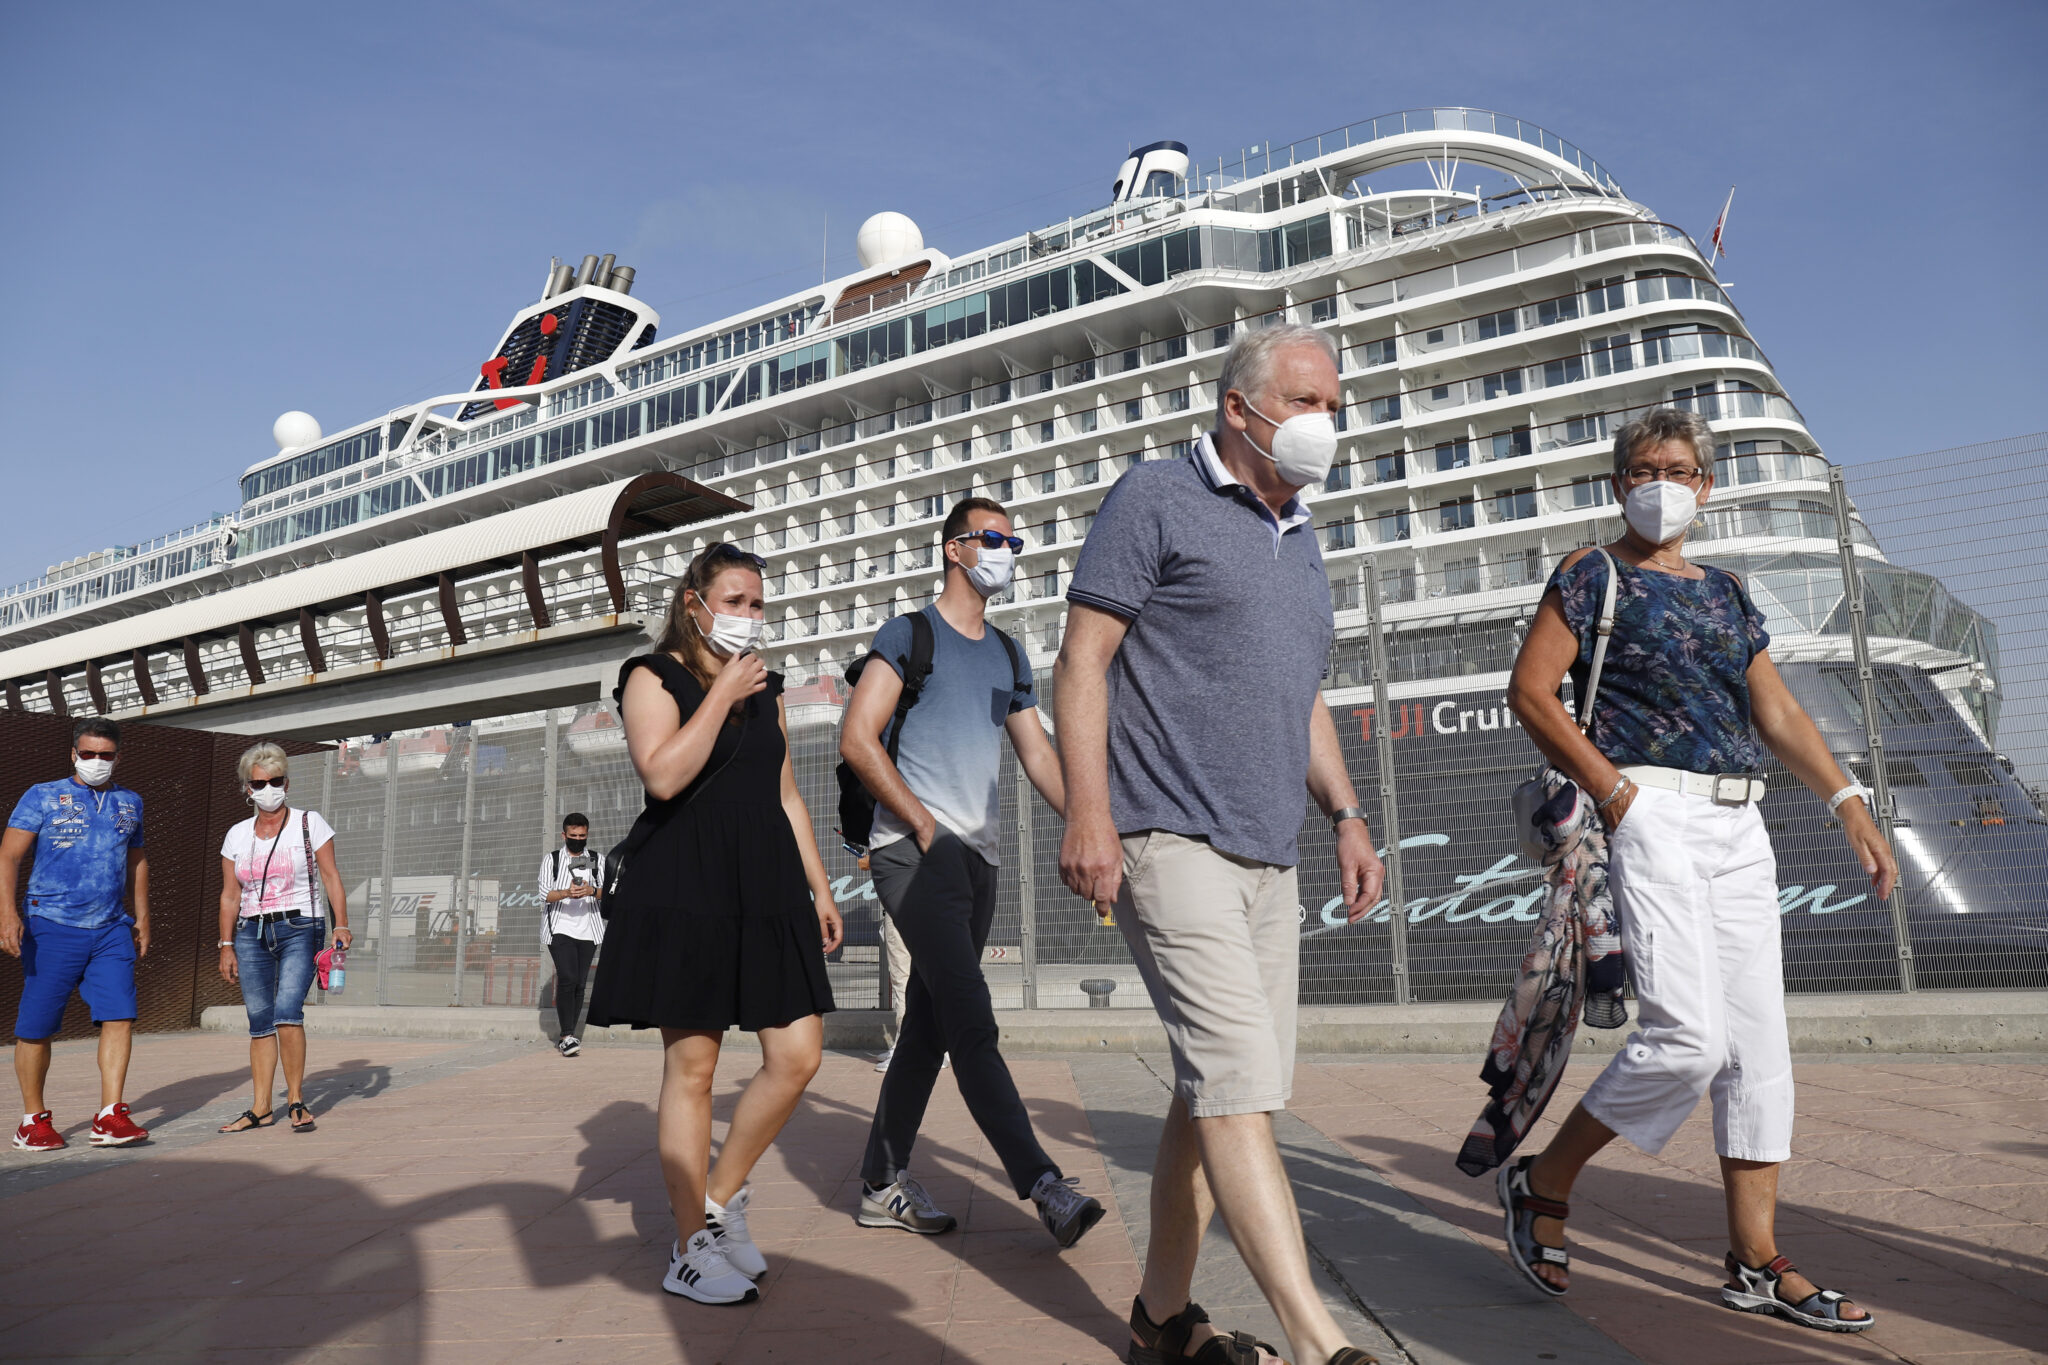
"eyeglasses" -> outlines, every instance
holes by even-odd
[[[100,759],[113,760],[117,755],[117,749],[99,750],[87,750],[79,747],[76,751],[78,758],[89,760]]]
[[[1623,472],[1624,481],[1632,487],[1658,480],[1669,481],[1696,488],[1706,476],[1704,471],[1696,469],[1664,468],[1648,466],[1630,466]]]
[[[731,544],[722,542],[711,547],[707,552],[707,561],[730,560],[747,564],[764,573],[768,565],[767,558]]]
[[[280,776],[272,778],[250,778],[247,784],[251,790],[260,790],[270,786],[281,790],[287,788],[288,778]]]
[[[1008,536],[992,530],[985,530],[954,537],[955,542],[973,542],[983,548],[993,550],[1000,549],[1006,546],[1014,553],[1019,552],[1024,548],[1024,540],[1015,536]]]

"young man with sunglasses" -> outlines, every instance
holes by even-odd
[[[12,1145],[28,1151],[53,1151],[67,1146],[44,1106],[44,1086],[51,1059],[50,1043],[74,988],[82,995],[101,1031],[98,1048],[102,1105],[89,1130],[92,1146],[123,1146],[145,1140],[149,1134],[133,1122],[122,1099],[136,1015],[135,965],[149,945],[148,880],[141,797],[112,783],[121,734],[117,723],[95,717],[74,726],[73,776],[32,786],[15,806],[0,844],[0,949],[22,960],[24,982],[16,1025],[15,1067],[25,1108]],[[21,860],[34,851],[25,918],[15,908]]]
[[[962,1098],[999,1157],[1019,1199],[1030,1198],[1061,1247],[1071,1246],[1103,1216],[1101,1204],[1077,1190],[1041,1147],[998,1045],[998,1030],[980,962],[995,908],[999,843],[1000,736],[1007,733],[1028,778],[1056,812],[1065,808],[1058,758],[1038,719],[1031,672],[1018,645],[985,620],[986,600],[1009,587],[1021,543],[1000,503],[971,497],[954,506],[942,528],[945,586],[920,623],[901,615],[882,626],[846,713],[840,753],[877,800],[870,865],[876,891],[911,955],[904,1021],[879,1095],[864,1161],[860,1225],[938,1234],[957,1225],[906,1172],[910,1154],[944,1056],[949,1051]],[[890,756],[890,735],[915,657],[930,659]],[[917,635],[929,631],[930,650],[917,649]]]

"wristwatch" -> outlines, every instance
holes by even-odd
[[[1333,831],[1345,821],[1355,819],[1367,823],[1367,812],[1361,807],[1354,804],[1330,813],[1329,818]]]
[[[222,948],[227,948],[235,946],[232,939],[222,939],[217,942],[217,947]]]

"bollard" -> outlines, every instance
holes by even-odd
[[[1085,979],[1080,982],[1080,989],[1089,997],[1089,1008],[1109,1008],[1111,995],[1118,985],[1114,980],[1097,978]]]

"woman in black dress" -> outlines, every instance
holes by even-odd
[[[624,664],[617,693],[630,755],[647,792],[646,808],[630,839],[589,1010],[591,1024],[660,1027],[665,1048],[657,1143],[678,1232],[663,1289],[709,1304],[750,1301],[766,1265],[747,1228],[748,1173],[790,1116],[820,1064],[824,1013],[834,1008],[823,957],[840,944],[842,928],[789,755],[781,679],[753,653],[764,615],[763,559],[720,543],[698,555],[677,587],[657,649]],[[738,1102],[715,1167],[710,1168],[712,1082],[723,1032],[734,1026],[759,1034],[763,1063]]]

